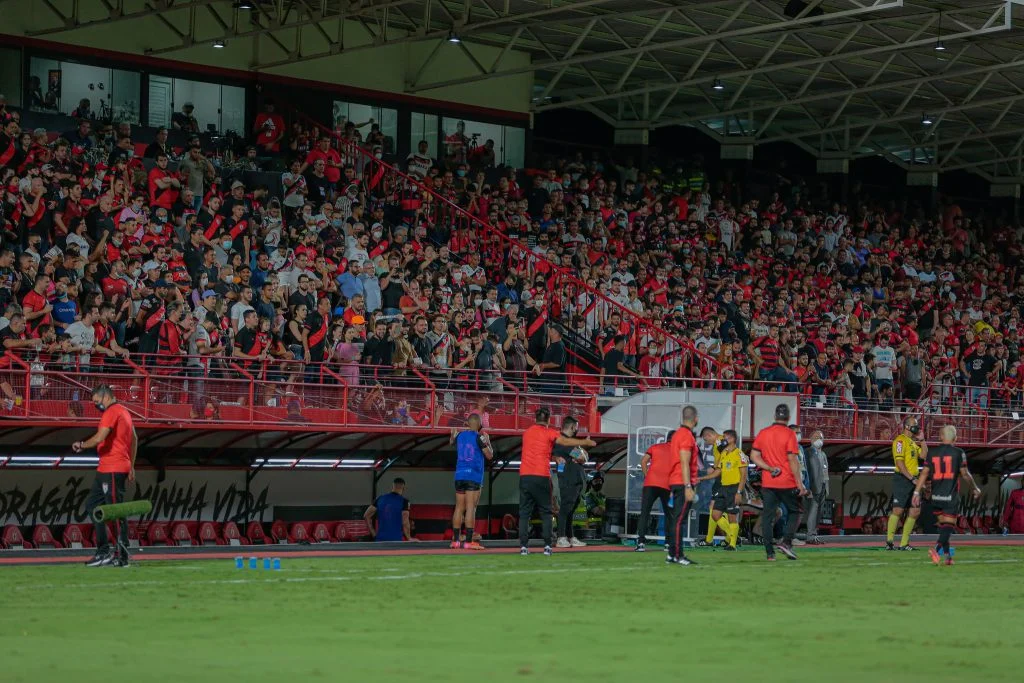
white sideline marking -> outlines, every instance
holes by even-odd
[[[977,560],[956,560],[954,557],[955,565],[968,564],[995,564],[1018,563],[1024,562],[1024,560],[1018,559],[999,559]],[[885,566],[902,563],[898,561],[884,561],[882,562],[858,563],[854,566],[868,567]]]
[[[189,582],[188,586],[203,585],[234,585],[257,584],[321,582],[340,582],[360,580],[380,581],[416,579],[426,577],[457,577],[482,574],[480,572],[421,572],[397,575],[358,577],[348,576],[294,577],[283,576],[260,579],[241,578],[237,579],[220,579]],[[20,585],[15,587],[16,591],[35,590],[46,590],[58,588],[83,589],[90,588],[108,588],[162,586],[178,586],[178,582],[162,580],[141,580],[139,581],[127,581],[69,584],[67,583],[55,584],[49,583]],[[648,567],[641,566],[621,567],[575,567],[526,570],[511,570],[487,572],[492,575],[506,576],[511,575],[551,574],[591,572],[635,571],[656,566],[652,564]]]

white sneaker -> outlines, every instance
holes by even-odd
[[[585,547],[588,545],[582,541],[575,537],[573,537],[570,541],[571,546],[575,548]]]
[[[792,542],[792,545],[797,546],[803,546],[807,544],[805,541],[800,539],[794,538]]]
[[[560,537],[557,539],[556,546],[558,548],[567,548],[572,547],[570,541],[565,537]]]

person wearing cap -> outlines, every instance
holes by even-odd
[[[233,216],[233,210],[236,205],[241,205],[244,209],[244,214],[251,215],[252,211],[251,204],[245,195],[246,185],[239,180],[234,180],[230,186],[230,194],[223,201],[219,214],[227,218]]]
[[[750,456],[751,462],[762,470],[762,535],[768,561],[774,561],[776,548],[792,561],[798,558],[792,549],[792,541],[799,523],[802,508],[800,498],[809,494],[801,479],[801,467],[798,459],[800,451],[796,433],[788,427],[791,412],[787,403],[776,405],[773,424],[759,431],[754,441]],[[780,506],[784,507],[788,515],[783,537],[777,545],[773,544],[773,530],[777,512]]]
[[[186,101],[183,105],[180,112],[175,112],[172,116],[172,125],[175,130],[180,130],[189,133],[199,133],[199,123],[194,114],[194,106],[192,102]]]

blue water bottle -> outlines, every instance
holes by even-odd
[[[559,474],[564,473],[565,469],[565,459],[563,458],[558,462],[557,467],[557,471]]]
[[[249,560],[249,568],[254,570],[258,568],[258,559],[255,557],[250,557]]]
[[[276,571],[280,571],[281,569],[281,562],[280,558],[273,558],[273,570]]]
[[[263,561],[263,569],[266,570],[270,570],[271,568],[271,559],[269,558],[264,558]]]
[[[236,569],[243,569],[244,567],[244,558],[241,556],[237,556],[235,559],[235,565]]]

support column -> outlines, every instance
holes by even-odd
[[[614,131],[613,144],[617,147],[623,147],[628,148],[628,152],[635,156],[640,167],[647,168],[649,158],[649,129],[645,122],[635,125],[623,125],[616,127]]]
[[[938,206],[938,168],[933,166],[922,165],[913,167],[914,169],[907,172],[907,187],[919,187],[923,189],[923,195],[927,200],[927,205],[930,211],[934,209]]]
[[[834,194],[840,196],[840,204],[848,204],[849,188],[849,155],[844,152],[822,152],[820,157],[816,161],[816,167],[817,173],[828,177],[830,188]]]

